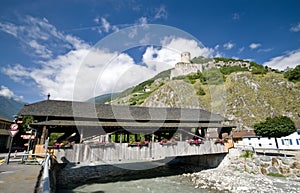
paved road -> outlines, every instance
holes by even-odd
[[[33,193],[39,173],[41,169],[41,165],[31,165],[19,164],[19,162],[15,162],[12,160],[8,165],[5,163],[0,163],[0,193]]]

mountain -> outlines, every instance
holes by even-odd
[[[289,81],[286,77],[286,73],[271,69],[252,62],[248,62],[232,59],[219,59],[207,60],[209,64],[216,67],[208,68],[202,72],[198,71],[185,75],[178,76],[170,79],[170,73],[173,69],[163,72],[156,76],[134,87],[128,89],[121,93],[108,103],[119,105],[136,105],[158,107],[177,107],[200,108],[221,114],[227,118],[234,120],[239,128],[252,128],[254,124],[263,121],[268,117],[272,117],[280,115],[284,115],[289,117],[296,122],[300,121],[298,114],[300,111],[300,82],[295,82]],[[191,69],[174,69],[178,72],[190,72]],[[198,60],[204,61],[204,66],[207,65],[204,60],[198,57]]]
[[[109,102],[118,96],[121,93],[109,93],[107,94],[102,95],[92,98],[88,99],[87,102],[91,102],[103,104],[107,102]]]
[[[13,116],[17,114],[22,107],[23,109],[23,107],[25,103],[14,99],[13,98],[9,98],[2,96],[0,96],[0,107],[1,105],[0,112],[0,117],[1,117],[5,118],[9,120],[13,120]]]

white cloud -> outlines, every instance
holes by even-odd
[[[290,31],[295,32],[299,32],[300,30],[300,21],[298,24],[291,27],[290,30]]]
[[[110,23],[103,17],[101,19],[102,26],[105,32],[108,33],[111,27]]]
[[[11,91],[8,87],[1,85],[0,93],[0,97],[1,96],[5,97],[9,99],[14,99],[20,101],[24,100],[23,99],[23,96],[16,96],[13,91]]]
[[[111,52],[102,48],[94,48],[79,38],[71,35],[60,32],[45,19],[39,19],[30,17],[30,22],[35,29],[35,35],[28,37],[21,29],[22,26],[27,33],[33,27],[24,25],[18,26],[13,24],[17,30],[17,38],[22,41],[29,40],[26,44],[32,49],[41,51],[40,55],[41,59],[33,65],[27,66],[19,64],[8,66],[2,69],[3,72],[16,82],[31,84],[39,88],[41,97],[50,93],[52,99],[69,100],[85,100],[103,94],[112,92],[121,91],[129,87],[137,84],[152,77],[163,70],[171,68],[180,60],[180,53],[184,51],[190,51],[192,57],[199,56],[211,57],[214,53],[214,49],[207,48],[201,46],[194,40],[180,38],[168,37],[162,38],[161,42],[162,48],[152,47],[148,47],[142,57],[143,62],[147,65],[143,66],[135,63],[133,59],[128,54]],[[58,47],[65,46],[65,52],[54,53],[57,47],[49,45],[54,41]],[[140,24],[146,24],[147,20],[144,18],[140,19]],[[143,41],[147,41],[147,34],[145,34]],[[42,38],[38,38],[36,34],[41,34]],[[47,53],[50,57],[41,56]]]
[[[142,27],[146,27],[148,22],[148,19],[146,17],[143,17],[139,18],[139,23]]]
[[[229,50],[233,48],[234,46],[234,44],[230,42],[227,43],[222,46],[227,50]]]
[[[239,13],[235,13],[232,15],[232,19],[235,20],[240,20],[240,14]]]
[[[244,51],[245,47],[241,47],[241,49],[240,47],[238,53],[240,53]]]
[[[14,36],[15,37],[16,37],[18,32],[18,28],[13,24],[9,23],[0,23],[0,30],[5,32],[9,34]]]
[[[166,19],[168,14],[166,10],[164,5],[161,5],[159,8],[155,9],[155,14],[154,19]]]
[[[258,52],[269,52],[273,50],[273,48],[267,48],[263,49],[259,49]]]
[[[296,50],[286,53],[286,54],[281,56],[275,57],[264,63],[263,65],[266,66],[276,69],[281,70],[285,70],[287,67],[294,68],[298,65],[300,65],[300,50]]]
[[[85,43],[77,38],[70,35],[66,35],[56,29],[56,27],[50,24],[47,19],[43,18],[44,19],[35,18],[31,16],[26,16],[20,20],[20,25],[16,25],[13,23],[0,23],[0,30],[13,36],[18,39],[21,44],[25,49],[25,52],[32,56],[44,59],[50,58],[65,52],[70,49],[82,47],[86,47]]]
[[[253,50],[254,49],[258,49],[256,48],[261,47],[261,44],[259,43],[251,43],[249,46],[249,48]]]
[[[153,69],[157,69],[158,72],[164,70],[174,67],[176,63],[180,61],[181,59],[180,57],[181,53],[187,51],[191,53],[191,59],[195,57],[201,56],[208,57],[212,57],[214,50],[210,48],[202,47],[194,40],[190,40],[182,38],[166,37],[162,40],[162,48],[158,48],[150,47],[147,48],[146,51],[143,56],[143,61],[149,68]]]

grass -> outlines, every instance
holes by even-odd
[[[252,158],[253,156],[253,152],[251,151],[247,151],[247,150],[244,152],[245,153],[240,156],[242,158]]]
[[[267,176],[278,177],[286,177],[282,174],[278,173],[268,173]]]

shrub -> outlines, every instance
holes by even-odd
[[[253,152],[251,151],[247,150],[239,157],[244,158],[252,158],[253,156]]]
[[[264,137],[279,137],[286,136],[296,131],[297,131],[295,124],[289,117],[283,116],[279,116],[281,117],[270,118],[269,116],[266,120],[266,121],[258,123],[254,125],[254,130],[256,134],[256,135]]]
[[[267,176],[278,177],[286,177],[282,174],[278,173],[268,173]]]

